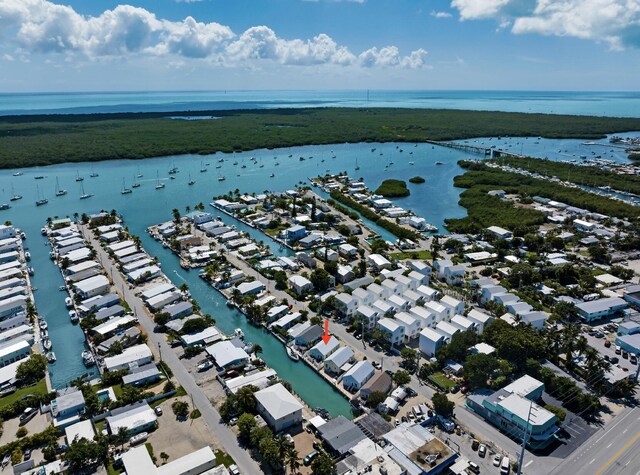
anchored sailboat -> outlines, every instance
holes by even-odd
[[[155,187],[156,190],[161,189],[162,189],[166,186],[165,185],[164,183],[160,181],[159,177],[159,173],[157,171],[157,181]]]
[[[84,187],[82,182],[81,185],[81,193],[80,200],[87,199],[93,196],[93,194],[87,193],[85,192]]]
[[[44,198],[45,197],[40,197],[39,188],[37,185],[37,195],[36,206],[40,206],[44,205],[48,203],[48,199]]]
[[[67,194],[67,190],[65,189],[61,189],[59,186],[59,181],[57,177],[56,178],[56,188],[55,195],[59,197]]]
[[[126,187],[125,183],[125,179],[123,177],[123,183],[122,187],[121,194],[128,194],[132,193],[132,189]]]

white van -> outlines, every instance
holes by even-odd
[[[500,474],[503,475],[508,475],[510,472],[510,461],[509,457],[505,456],[502,460],[500,467]]]

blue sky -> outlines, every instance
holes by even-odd
[[[0,91],[190,90],[209,89],[488,89],[541,90],[637,90],[640,73],[640,0],[190,0],[122,0],[0,0]]]

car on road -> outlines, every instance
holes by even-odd
[[[232,475],[240,475],[240,472],[237,465],[235,464],[231,464],[228,469],[231,474]]]
[[[482,458],[484,458],[485,457],[487,452],[487,448],[485,444],[480,444],[479,448],[478,449],[478,455]]]
[[[496,454],[493,459],[493,466],[498,467],[499,467],[502,460],[502,456],[500,454]]]
[[[468,470],[476,474],[478,474],[480,473],[480,469],[479,465],[474,462],[470,461],[469,464]]]
[[[155,407],[154,411],[157,416],[161,416],[163,415],[163,411],[161,407],[160,406],[156,406],[158,407]]]
[[[373,367],[377,369],[381,369],[382,368],[382,364],[380,362],[374,361],[372,364]]]

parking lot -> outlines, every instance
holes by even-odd
[[[615,339],[617,335],[615,332],[607,330],[607,324],[603,324],[592,328],[596,331],[601,333],[589,334],[589,332],[584,333],[589,345],[596,349],[604,358],[609,360],[616,366],[622,369],[623,371],[632,373],[637,370],[637,363],[631,363],[635,360],[627,354],[625,359],[623,352],[616,354],[615,349]],[[605,346],[606,342],[612,343],[609,347]],[[602,334],[604,336],[597,337]]]

